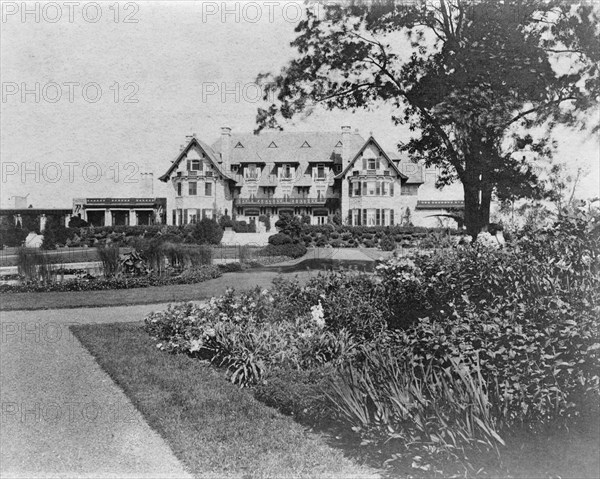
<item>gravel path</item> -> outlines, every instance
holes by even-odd
[[[0,312],[2,333],[0,353],[0,396],[1,400],[0,469],[2,478],[17,477],[101,477],[130,478],[134,477],[179,478],[191,477],[184,469],[162,438],[151,429],[125,395],[100,368],[92,357],[71,334],[68,328],[70,324],[82,324],[139,321],[150,311],[160,309],[167,305],[157,304],[106,308]]]

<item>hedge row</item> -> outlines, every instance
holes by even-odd
[[[456,230],[437,228],[411,227],[398,226],[374,227],[359,226],[307,225],[302,229],[301,240],[307,247],[313,246],[320,247],[328,246],[335,247],[380,247],[387,250],[392,249],[394,244],[406,247],[414,247],[427,244],[437,245],[446,241],[454,241],[449,236],[460,236],[463,232]]]

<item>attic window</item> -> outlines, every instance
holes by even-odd
[[[244,148],[244,146],[240,143],[242,142],[238,142],[235,146],[234,148]]]
[[[311,148],[310,144],[306,141],[304,141],[304,142],[301,146],[301,148]]]
[[[341,140],[334,146],[337,147],[342,147],[343,145],[341,141]]]
[[[274,141],[273,142],[272,141],[268,147],[269,148],[278,148]]]

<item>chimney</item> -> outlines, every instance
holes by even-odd
[[[351,152],[350,151],[350,144],[351,126],[341,126],[342,132],[342,169],[346,168],[351,159],[350,156]]]
[[[231,144],[231,127],[221,127],[221,159],[222,163],[221,166],[224,172],[230,172],[230,166]]]

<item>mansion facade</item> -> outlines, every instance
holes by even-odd
[[[390,226],[410,222],[426,226],[436,226],[435,212],[460,207],[455,201],[419,201],[419,187],[424,183],[422,166],[384,150],[372,135],[367,140],[347,126],[343,126],[339,132],[274,132],[255,134],[234,134],[229,127],[222,128],[220,138],[210,146],[193,135],[160,180],[172,184],[172,196],[167,199],[167,223],[177,225],[193,223],[204,217],[213,218],[226,214],[236,220],[255,221],[262,215],[270,216],[275,222],[281,214],[308,215],[313,225],[326,224],[330,216],[339,213],[345,225]]]

